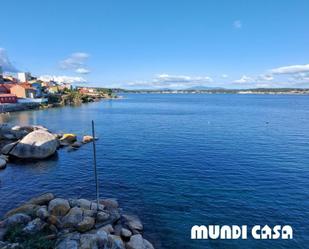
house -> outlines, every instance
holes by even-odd
[[[0,84],[0,94],[8,94],[12,93],[10,91],[11,87],[12,87],[16,84],[6,83],[2,83],[4,84]]]
[[[31,80],[31,74],[27,72],[21,72],[17,73],[17,76],[18,82],[27,82]]]
[[[1,66],[0,67],[0,83],[3,83],[4,79],[3,78],[3,70]]]
[[[36,95],[34,96],[38,97],[41,97],[42,95],[42,82],[38,81],[32,81],[30,84],[32,88],[34,88],[36,91]]]
[[[17,96],[13,94],[0,94],[0,102],[1,104],[8,103],[17,103]]]
[[[36,94],[36,90],[32,87],[30,86],[32,85],[25,83],[21,83],[23,84],[16,84],[12,87],[10,89],[11,94],[15,94],[18,98],[35,98]]]

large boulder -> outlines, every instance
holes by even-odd
[[[36,212],[39,207],[38,205],[30,204],[26,203],[28,204],[24,204],[16,208],[9,211],[5,214],[5,217],[8,217],[18,213],[21,213],[29,215],[33,217],[35,216]]]
[[[70,208],[69,202],[65,199],[59,198],[55,198],[49,202],[48,210],[51,215],[58,216],[62,216],[66,215]]]
[[[130,241],[126,244],[126,248],[129,249],[154,249],[153,245],[148,241],[144,239],[143,238],[140,234],[136,234],[138,235],[133,235],[130,239]]]
[[[77,230],[80,232],[84,232],[88,231],[92,229],[95,223],[95,219],[91,217],[87,216],[85,216],[82,221],[77,224]]]
[[[34,158],[35,159],[43,159],[48,157],[54,154],[56,151],[59,145],[59,143],[55,136],[48,132],[44,130],[35,130],[27,135],[11,150],[9,154],[19,158],[26,159]]]
[[[9,154],[18,143],[18,140],[17,142],[13,142],[5,145],[5,146],[2,147],[1,152],[2,154],[7,155]]]
[[[140,220],[137,216],[131,215],[123,215],[122,217],[124,220],[124,222],[129,228],[133,233],[134,234],[141,233],[143,229],[143,226]]]
[[[55,198],[54,194],[50,193],[47,193],[43,194],[39,196],[33,198],[29,200],[29,203],[39,205],[45,205],[49,203],[49,201],[50,201]]]
[[[63,218],[62,221],[63,227],[67,228],[72,227],[76,227],[83,219],[83,210],[81,208],[75,207],[71,209],[70,210]]]

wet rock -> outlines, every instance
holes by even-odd
[[[128,238],[132,236],[132,232],[129,230],[125,228],[122,228],[121,231],[121,236],[125,238]]]
[[[43,159],[48,157],[54,154],[58,148],[59,144],[58,140],[50,133],[46,131],[42,130],[37,130],[30,133],[26,136],[11,150],[9,154],[19,158],[26,159],[32,159],[30,158],[39,159]]]
[[[82,143],[78,141],[75,142],[71,144],[73,145],[70,145],[74,148],[80,148],[82,145]]]
[[[13,209],[6,213],[5,217],[8,217],[15,214],[20,213],[26,214],[31,216],[34,217],[36,213],[36,212],[39,207],[38,205],[30,204],[25,204],[23,205],[18,207],[14,209]]]
[[[2,137],[7,140],[15,140],[16,138],[13,134],[7,133],[8,134],[3,134]]]
[[[43,220],[47,219],[49,215],[47,208],[47,206],[41,206],[36,212],[36,216]]]
[[[84,135],[86,136],[83,136],[82,142],[84,143],[88,143],[93,141],[93,137],[89,135]]]
[[[51,215],[59,216],[63,216],[69,211],[70,207],[69,202],[65,199],[60,198],[56,198],[52,200],[49,203],[48,209]]]
[[[0,241],[0,248],[3,249],[19,249],[22,247],[18,244],[20,243],[12,243]]]
[[[31,221],[31,217],[28,215],[21,213],[17,213],[7,218],[4,222],[4,226],[6,227],[10,227],[15,226],[21,224],[26,224]]]
[[[31,221],[23,228],[23,232],[30,234],[33,234],[38,232],[45,228],[48,225],[39,218],[37,218]]]
[[[123,215],[124,222],[129,228],[133,233],[133,234],[140,233],[142,232],[143,228],[143,226],[140,220],[137,216],[131,215]]]
[[[54,194],[50,193],[47,193],[43,194],[39,196],[35,197],[31,199],[30,199],[28,203],[39,205],[44,205],[48,204],[51,200],[55,198]]]
[[[6,161],[7,163],[9,161],[9,157],[6,155],[2,155],[1,153],[0,158],[1,159],[2,159]]]
[[[70,210],[64,217],[63,216],[62,223],[63,227],[67,228],[68,227],[76,227],[83,219],[83,210],[81,208],[75,207],[71,209]]]
[[[0,170],[5,169],[6,168],[6,164],[7,164],[6,160],[5,160],[1,158],[0,159]]]
[[[85,217],[84,217],[82,221],[77,224],[77,230],[81,232],[85,232],[91,230],[93,227],[95,223],[95,219],[91,217],[87,216]]]

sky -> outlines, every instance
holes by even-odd
[[[133,89],[160,88],[182,89],[197,86],[234,88],[275,87],[309,87],[309,0],[303,0],[146,0],[91,0],[87,1],[75,0],[29,0],[25,1],[11,0],[1,2],[0,55],[0,64],[5,72],[29,71],[34,75],[44,79],[55,79],[60,82],[65,81],[92,86],[119,87]]]

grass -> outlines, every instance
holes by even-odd
[[[20,247],[16,249],[50,249],[54,248],[55,241],[51,240],[46,239],[46,237],[49,233],[49,230],[44,230],[35,234],[30,235],[25,233],[22,231],[23,227],[21,226],[17,226],[10,228],[6,233],[4,239],[9,242],[12,243],[19,243]]]

